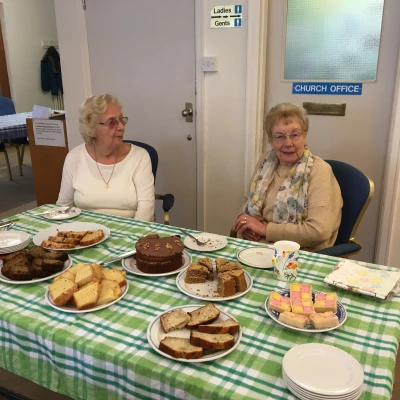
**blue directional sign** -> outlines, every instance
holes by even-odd
[[[316,82],[293,82],[292,87],[292,94],[328,94],[333,95],[361,95],[363,83],[344,83],[340,82],[338,83]]]
[[[221,6],[212,6],[210,14],[210,28],[237,28],[242,27],[243,21],[243,5],[223,5]]]

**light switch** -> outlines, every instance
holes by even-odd
[[[206,57],[202,57],[202,71],[205,72],[213,72],[218,71],[218,60],[216,56],[204,56]]]

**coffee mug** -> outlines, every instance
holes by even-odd
[[[274,266],[274,271],[276,278],[282,281],[292,281],[296,280],[297,276],[298,268],[298,258],[300,246],[297,242],[282,240],[274,243],[274,255],[272,259],[272,263]]]

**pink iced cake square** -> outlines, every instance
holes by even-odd
[[[312,325],[317,329],[330,328],[339,325],[339,321],[337,316],[331,311],[327,311],[329,312],[321,313],[317,313],[311,314],[309,318]]]
[[[312,289],[311,285],[294,283],[296,284],[290,284],[290,299],[312,300]]]
[[[274,292],[270,293],[269,301],[268,305],[271,310],[274,310],[278,312],[291,311],[291,307],[290,300],[288,297],[283,296],[278,293]]]
[[[329,311],[336,313],[337,311],[337,297],[336,293],[330,293],[326,294],[320,293],[316,293],[315,296],[315,300],[314,307],[316,312],[319,313],[323,313]]]
[[[293,300],[291,297],[291,304],[292,312],[298,314],[302,315],[307,317],[312,314],[316,312],[315,311],[312,300],[303,300],[294,298]]]
[[[303,329],[309,322],[309,319],[305,316],[298,314],[293,313],[293,312],[286,311],[282,313],[280,313],[278,320],[288,325],[292,326]]]

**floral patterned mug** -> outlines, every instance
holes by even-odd
[[[274,270],[275,276],[278,280],[285,281],[292,281],[296,280],[297,276],[298,268],[298,258],[300,246],[297,242],[283,240],[274,243],[274,255],[272,259],[272,263],[274,266]]]

